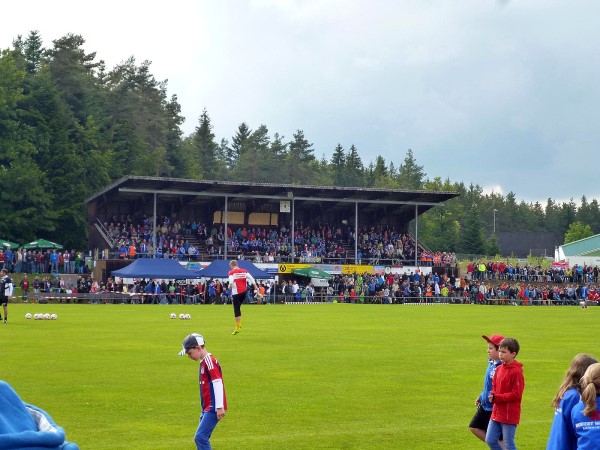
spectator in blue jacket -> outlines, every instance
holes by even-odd
[[[556,395],[553,400],[552,405],[555,409],[554,417],[547,446],[547,450],[577,450],[577,438],[571,422],[571,412],[573,408],[580,400],[580,381],[588,367],[593,364],[598,362],[595,358],[582,352],[574,357]]]
[[[571,424],[575,432],[577,440],[576,447],[579,450],[596,450],[600,441],[600,363],[595,363],[588,367],[581,381],[581,399],[573,408],[571,412]]]

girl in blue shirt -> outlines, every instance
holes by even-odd
[[[580,381],[589,366],[598,362],[595,358],[587,354],[582,353],[575,356],[551,405],[555,408],[554,417],[547,446],[547,450],[577,450],[577,438],[571,422],[571,412],[573,408],[580,400]]]
[[[577,450],[587,450],[598,449],[598,444],[600,441],[600,406],[599,402],[600,396],[600,363],[595,363],[588,367],[581,381],[581,400],[573,408],[571,414],[571,423],[575,431],[577,439]]]

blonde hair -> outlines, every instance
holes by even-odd
[[[552,402],[552,407],[557,408],[559,405],[566,392],[574,386],[580,392],[580,381],[588,367],[593,364],[598,362],[598,360],[589,354],[581,353],[574,357],[566,374],[559,388],[557,393]]]
[[[582,413],[586,416],[589,416],[596,411],[597,405],[596,398],[600,391],[600,363],[596,363],[589,366],[584,375],[581,381],[581,397],[585,407]]]

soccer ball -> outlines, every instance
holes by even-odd
[[[57,320],[58,316],[57,318],[57,314],[53,313],[52,315],[51,313],[51,319],[53,320]]]
[[[189,314],[185,314],[185,319],[187,320],[191,319],[191,315]]]
[[[185,314],[181,313],[180,315],[179,313],[179,319],[183,319],[181,320],[185,319]]]
[[[34,319],[35,320],[39,320],[39,314],[37,313],[33,315]]]
[[[49,313],[45,313],[43,316],[44,319],[46,320],[50,320],[51,317]]]
[[[31,313],[27,313],[25,316],[26,319],[30,319],[32,318],[32,314]]]
[[[171,313],[170,316],[171,319],[176,319],[176,317],[177,317],[175,313]]]

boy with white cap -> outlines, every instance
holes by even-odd
[[[219,420],[223,419],[227,407],[227,403],[222,375],[222,371],[219,363],[215,357],[205,349],[205,342],[203,336],[196,333],[192,333],[183,340],[183,349],[179,352],[179,356],[188,355],[188,357],[195,361],[200,361],[199,372],[199,380],[202,411],[198,428],[194,439],[198,450],[211,450],[210,439],[211,435]]]

